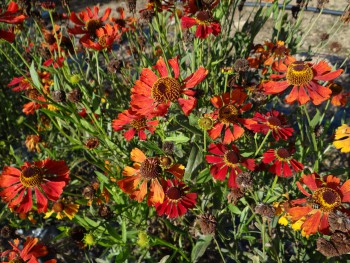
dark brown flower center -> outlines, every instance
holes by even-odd
[[[152,98],[154,98],[156,102],[161,103],[163,103],[169,101],[175,102],[180,96],[182,91],[182,88],[180,83],[177,79],[170,77],[162,77],[155,82],[152,88],[151,94]]]
[[[20,176],[20,181],[23,185],[24,186],[29,188],[38,186],[42,183],[43,179],[43,176],[41,171],[38,167],[32,166],[28,167],[26,167],[22,172]]]
[[[236,107],[232,105],[226,105],[222,107],[221,107],[219,111],[219,115],[218,117],[220,122],[225,124],[229,124],[235,122],[236,119],[238,115],[238,111]]]
[[[240,162],[240,157],[235,151],[231,150],[226,152],[225,152],[224,156],[224,160],[227,165],[231,167],[233,167],[238,163]]]
[[[30,99],[36,99],[40,96],[40,92],[39,94],[38,90],[30,88],[31,89],[26,90],[26,96]]]
[[[64,209],[64,204],[61,202],[57,202],[53,205],[52,210],[56,213],[58,213],[63,211]]]
[[[115,21],[114,22],[119,26],[122,28],[125,28],[126,26],[126,21],[123,19],[115,19]]]
[[[313,78],[314,77],[312,69],[310,67],[307,63],[300,61],[296,61],[289,65],[287,71],[286,78],[291,85],[295,85],[298,86],[306,84],[310,82]]]
[[[322,187],[317,189],[316,189],[312,196],[312,199],[321,206],[320,208],[322,211],[329,212],[333,210],[335,208],[341,205],[341,197],[338,192],[331,188],[326,187]]]
[[[281,121],[276,117],[272,116],[267,119],[270,126],[274,127],[278,127],[281,126]]]
[[[177,200],[181,199],[182,195],[182,193],[180,189],[176,187],[171,187],[167,190],[166,194],[169,199],[173,200]]]
[[[130,122],[130,124],[133,128],[137,130],[141,130],[143,129],[147,126],[146,122],[146,118],[144,117],[140,117],[142,118],[134,119]]]
[[[332,96],[335,96],[341,93],[343,89],[344,88],[340,85],[335,83],[331,83],[328,87],[332,92]]]
[[[196,19],[202,22],[206,22],[210,20],[211,16],[210,12],[208,11],[199,11],[196,16]]]
[[[102,27],[103,25],[101,21],[97,19],[91,19],[87,21],[86,26],[87,29],[89,33],[90,34],[94,36],[96,35],[96,30]]]
[[[279,160],[283,161],[288,160],[291,156],[288,150],[284,148],[280,148],[276,151],[276,155]]]
[[[162,169],[158,158],[148,158],[141,163],[140,172],[141,176],[146,179],[152,179],[156,178],[162,174]]]
[[[56,43],[56,39],[54,35],[52,34],[45,34],[44,36],[45,40],[49,45],[54,45],[52,44]]]

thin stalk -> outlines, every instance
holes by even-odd
[[[226,263],[225,259],[222,253],[219,245],[215,237],[214,236],[214,241],[216,245],[218,251],[220,255],[223,262]]]
[[[271,130],[269,130],[265,136],[262,142],[259,147],[256,151],[254,155],[255,156],[258,154],[265,143],[271,132]]]
[[[298,48],[302,45],[306,38],[309,34],[310,32],[313,28],[318,20],[321,16],[323,12],[323,8],[322,8],[316,18],[305,33],[304,34],[304,35],[300,42],[298,43],[297,48]]]
[[[316,140],[316,136],[314,132],[310,130],[311,134],[311,138],[313,146],[314,151],[316,155],[316,158],[314,166],[314,170],[317,171],[318,171],[319,163],[318,152],[318,148]],[[309,128],[313,128],[311,126],[311,122],[310,117],[306,108],[305,105],[302,105],[302,107],[304,111],[308,121],[309,127]]]

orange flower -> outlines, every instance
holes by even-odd
[[[265,94],[277,94],[281,93],[288,88],[292,86],[293,87],[291,93],[286,98],[286,102],[290,104],[297,101],[302,105],[307,103],[311,99],[314,104],[317,105],[330,98],[331,93],[332,93],[330,89],[319,84],[319,81],[329,81],[336,78],[342,74],[343,70],[339,69],[331,72],[332,68],[324,60],[316,64],[300,61],[295,61],[294,57],[284,61],[284,63],[280,61],[271,67],[276,71],[282,73],[281,75],[271,74],[269,78],[274,79],[277,81],[271,80],[263,84]]]
[[[341,152],[347,153],[345,152],[350,152],[350,128],[348,125],[344,124],[342,126],[338,127],[336,131],[334,140],[333,144],[337,149],[341,149]]]
[[[221,31],[221,27],[219,21],[213,19],[210,11],[200,11],[196,14],[195,18],[185,16],[181,18],[181,24],[183,29],[188,29],[194,26],[198,26],[197,27],[195,35],[198,38],[203,39],[207,38],[211,33],[215,36],[219,35]]]
[[[0,22],[8,24],[21,24],[26,18],[26,16],[22,14],[21,13],[18,6],[15,2],[10,2],[6,11],[4,13],[1,7],[0,10]],[[14,42],[15,38],[14,28],[13,27],[8,30],[8,31],[1,29],[0,30],[0,39],[4,39],[9,42],[12,43]]]
[[[299,189],[307,198],[298,199],[292,201],[292,205],[299,205],[289,209],[288,213],[293,223],[300,222],[301,226],[300,226],[306,236],[320,232],[326,234],[329,232],[329,226],[328,217],[329,213],[339,210],[349,213],[350,211],[346,209],[343,203],[350,203],[350,180],[348,180],[343,184],[340,183],[340,179],[332,175],[328,175],[321,179],[317,173],[307,175],[303,175],[301,179],[297,184]],[[307,192],[301,183],[305,184],[310,189],[312,193]]]
[[[79,12],[78,17],[75,12],[71,12],[70,19],[75,24],[74,28],[68,28],[68,33],[76,35],[80,34],[84,34],[85,35],[81,38],[83,39],[96,37],[96,30],[103,27],[104,23],[108,18],[111,12],[111,8],[107,8],[105,11],[104,15],[101,17],[98,16],[99,11],[99,7],[94,5],[93,10],[93,11],[88,7],[86,7],[86,11]]]
[[[106,24],[106,25],[102,27],[97,29],[96,32],[97,42],[92,41],[90,37],[91,36],[86,35],[80,39],[80,41],[84,47],[91,48],[95,50],[102,50],[107,48],[108,52],[112,47],[112,45],[116,39],[119,39],[121,35],[119,32],[118,26],[116,25],[112,26],[108,24]]]
[[[38,213],[47,212],[48,199],[56,202],[63,191],[63,189],[67,184],[69,180],[69,169],[65,162],[66,161],[57,161],[46,159],[45,160],[32,163],[26,162],[23,165],[20,170],[16,168],[8,166],[4,167],[0,177],[0,187],[4,189],[0,193],[3,201],[8,203],[8,207],[13,209],[18,213],[27,213],[33,208],[33,193],[35,193]]]
[[[139,202],[143,201],[148,192],[148,183],[150,183],[150,187],[148,197],[148,205],[154,205],[158,203],[163,203],[165,196],[164,191],[162,186],[163,178],[163,170],[172,174],[179,179],[182,179],[184,172],[184,166],[177,164],[172,165],[168,168],[162,168],[162,163],[164,162],[161,158],[155,157],[146,157],[144,153],[140,150],[138,148],[134,148],[131,152],[131,160],[135,162],[132,167],[128,166],[124,168],[123,174],[126,178],[122,179],[117,182],[122,191],[130,195],[130,198]]]
[[[214,140],[222,134],[222,130],[224,130],[224,136],[223,143],[228,144],[235,140],[239,138],[244,134],[244,130],[240,125],[247,126],[247,127],[251,124],[256,122],[251,120],[242,118],[241,115],[252,107],[252,103],[243,104],[247,98],[247,94],[239,89],[236,89],[231,92],[224,93],[220,96],[215,96],[210,100],[216,109],[211,115],[211,118],[215,120],[214,127],[208,131],[210,137]]]
[[[77,213],[80,206],[79,204],[69,203],[63,198],[60,200],[53,204],[51,211],[50,211],[46,213],[45,214],[44,220],[50,217],[53,213],[56,213],[56,218],[60,220],[64,218],[66,216],[71,220],[73,219],[76,213]]]
[[[4,252],[0,254],[2,258],[3,257],[7,257],[9,261],[8,260],[9,263],[22,262],[35,263],[39,262],[39,258],[45,256],[49,253],[48,252],[47,248],[41,243],[37,243],[39,242],[38,238],[30,237],[26,237],[26,240],[22,247],[21,245],[20,247],[20,243],[19,239],[16,239],[12,242],[14,243],[10,242],[9,243],[12,247],[12,249],[4,251]],[[45,263],[57,263],[56,259],[52,259],[44,262]]]
[[[177,57],[168,60],[168,63],[173,70],[174,74],[174,78],[168,70],[166,64],[163,58],[161,56],[154,67],[158,72],[160,76],[158,76],[151,70],[147,68],[144,68],[141,73],[140,80],[136,81],[135,85],[132,89],[131,104],[133,110],[138,114],[145,116],[153,115],[154,116],[162,116],[166,114],[171,103],[177,101],[186,116],[189,115],[196,106],[197,100],[194,96],[196,92],[193,88],[201,82],[207,76],[208,71],[202,67],[181,82],[179,81],[180,73],[180,69]]]
[[[119,7],[115,10],[119,13],[119,17],[117,18],[111,18],[111,21],[115,23],[119,29],[123,32],[129,31],[130,29],[135,30],[135,28],[136,18],[130,17],[126,18],[125,15],[124,8],[120,7]]]
[[[332,105],[336,106],[340,106],[345,107],[347,103],[347,99],[350,95],[350,92],[344,92],[343,88],[341,85],[331,82],[327,87],[332,91],[332,95],[331,93],[332,98],[331,101]]]

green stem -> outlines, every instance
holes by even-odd
[[[276,185],[278,180],[278,176],[276,175],[274,179],[273,183],[266,196],[263,202],[267,202],[267,201],[269,198],[271,194],[271,191],[273,191]]]
[[[256,151],[254,155],[255,156],[258,154],[265,143],[271,132],[271,130],[269,130],[265,136],[262,142],[259,147]]]
[[[221,257],[223,262],[226,263],[225,259],[222,253],[219,245],[215,237],[214,236],[214,241],[217,247],[217,249]]]
[[[316,155],[316,158],[314,166],[314,170],[317,171],[318,171],[319,163],[318,152],[318,148],[316,138],[315,132],[313,131],[313,127],[311,125],[311,120],[305,105],[302,105],[302,107],[307,118],[311,134],[311,137],[314,151]]]

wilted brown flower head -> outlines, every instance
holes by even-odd
[[[350,240],[349,235],[341,232],[337,232],[331,235],[330,241],[322,237],[319,237],[316,242],[317,246],[317,250],[325,256],[330,257],[338,256],[349,253],[350,251]]]
[[[120,60],[114,59],[112,60],[108,63],[107,68],[108,72],[115,74],[116,73],[120,73],[122,65],[122,61]]]
[[[167,141],[165,142],[164,142],[162,146],[162,150],[163,150],[165,154],[172,155],[174,153],[175,145],[173,142]]]
[[[67,98],[70,102],[76,103],[80,102],[83,96],[82,92],[78,89],[74,89],[68,93]]]
[[[15,229],[7,225],[6,225],[2,227],[0,232],[0,236],[3,238],[8,239],[6,238],[11,238],[13,237],[15,233]]]
[[[255,207],[255,213],[260,214],[261,216],[270,218],[274,217],[275,213],[275,208],[272,206],[267,204],[261,203]]]
[[[329,34],[327,33],[322,33],[320,36],[321,41],[324,41],[328,39],[329,38]]]
[[[337,53],[341,51],[342,47],[342,46],[339,42],[335,41],[333,43],[332,41],[329,45],[329,48],[331,52]]]
[[[59,102],[64,102],[66,98],[66,94],[65,94],[64,90],[53,90],[55,91],[51,91],[51,96],[54,101]]]
[[[213,215],[206,213],[208,214],[203,214],[197,219],[196,223],[199,225],[201,233],[205,235],[210,235],[215,233],[217,223],[215,218]]]
[[[130,13],[136,13],[136,2],[138,1],[134,0],[129,0],[127,1],[128,5],[128,8]]]
[[[319,137],[323,134],[324,130],[324,126],[320,125],[316,125],[316,128],[315,126],[314,130],[316,137]]]
[[[336,230],[346,233],[350,232],[350,216],[340,211],[334,211],[330,213],[328,217],[328,221],[330,226],[330,230],[333,232],[338,231]]]
[[[98,212],[99,216],[103,218],[109,218],[112,214],[112,212],[109,206],[104,204],[100,205]]]
[[[141,14],[141,19],[144,20],[149,23],[151,22],[155,14],[154,10],[146,9],[148,10],[144,10]]]
[[[329,0],[317,0],[317,8],[320,9],[324,8],[325,4],[329,3]]]
[[[236,205],[239,199],[244,196],[244,193],[240,190],[242,189],[236,188],[232,188],[228,194],[227,197],[228,203],[230,203],[234,205]]]
[[[239,58],[241,59],[237,59],[234,64],[234,70],[237,72],[245,72],[249,70],[249,64],[248,60],[247,60],[243,58]]]
[[[96,192],[94,188],[92,187],[94,186],[89,185],[87,186],[83,189],[82,196],[83,194],[84,198],[91,200],[94,198]]]
[[[237,175],[236,182],[238,185],[242,190],[247,189],[252,189],[253,185],[253,182],[251,173],[247,172],[242,172]]]

